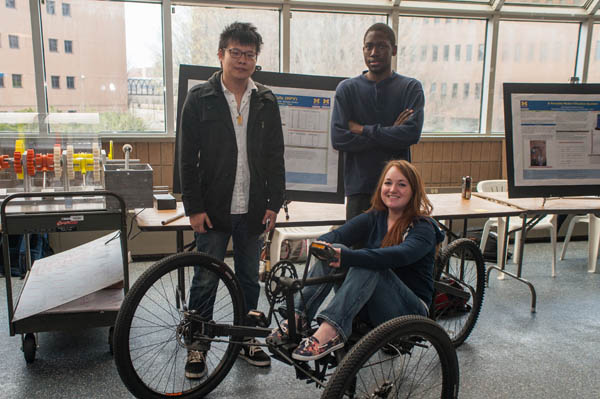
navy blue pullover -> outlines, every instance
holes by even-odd
[[[385,163],[392,159],[402,159],[410,161],[410,145],[416,144],[420,138],[424,117],[424,96],[421,84],[415,79],[403,76],[394,72],[390,77],[376,83],[367,79],[364,74],[340,82],[336,90],[331,129],[332,147],[343,152],[345,195],[372,194]],[[407,121],[397,127],[392,125],[400,113],[407,109],[413,109],[414,113]],[[350,132],[348,125],[349,119],[365,127],[361,135]]]
[[[356,216],[342,226],[320,237],[319,240],[331,243],[339,243],[350,246],[358,242],[363,242],[365,247],[359,250],[347,249],[342,248],[341,257],[341,267],[362,267],[377,270],[392,268],[401,280],[420,298],[428,305],[432,303],[433,289],[433,270],[436,246],[443,240],[444,234],[437,226],[436,222],[429,218],[420,218],[415,220],[405,236],[404,241],[397,245],[381,248],[381,243],[387,232],[387,211],[373,211]]]

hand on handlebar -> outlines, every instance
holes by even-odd
[[[332,267],[336,268],[340,267],[341,253],[341,249],[332,247],[331,244],[326,242],[316,241],[311,244],[310,249],[310,253],[319,259],[328,263]]]

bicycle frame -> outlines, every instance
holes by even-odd
[[[301,278],[271,276],[273,280],[277,285],[278,292],[284,295],[286,308],[281,314],[288,324],[288,340],[280,345],[266,344],[271,352],[280,360],[295,367],[297,379],[308,379],[320,386],[324,386],[323,382],[327,368],[332,361],[328,356],[316,361],[314,370],[305,362],[293,360],[291,354],[303,337],[297,329],[295,316],[294,297],[296,293],[301,291],[304,287],[323,284],[342,282],[346,276],[346,270],[325,276],[319,277],[308,277],[313,252],[311,248],[307,257],[303,274]],[[242,345],[244,338],[266,338],[273,330],[267,327],[271,324],[277,302],[274,300],[270,303],[268,317],[264,317],[261,312],[256,312],[254,320],[259,326],[244,326],[224,324],[218,324],[205,320],[191,312],[187,315],[192,325],[192,335],[189,340],[189,344],[193,346],[194,338],[215,341],[220,341],[218,337],[232,337],[228,342]],[[436,291],[452,295],[467,300],[471,294],[441,281],[434,281],[434,287]],[[341,360],[341,353],[335,353],[337,363]]]
[[[319,385],[324,386],[323,381],[325,370],[324,366],[320,371],[317,365],[315,372],[305,363],[291,359],[291,353],[298,344],[302,338],[296,327],[294,304],[294,295],[306,286],[316,285],[329,283],[342,282],[346,276],[346,272],[333,274],[327,276],[312,278],[308,278],[308,271],[313,254],[310,250],[306,260],[303,278],[274,277],[274,281],[278,284],[281,291],[285,296],[286,309],[284,319],[287,319],[289,341],[280,345],[266,345],[277,358],[295,367],[297,371],[297,378],[308,378]],[[218,324],[206,320],[192,312],[187,312],[186,316],[191,324],[191,335],[186,340],[186,344],[194,346],[193,340],[207,337],[212,341],[219,341],[219,337],[235,337],[227,341],[238,344],[242,344],[244,338],[257,337],[263,338],[268,336],[273,329],[265,327],[270,325],[275,311],[276,302],[274,300],[269,307],[269,316],[261,322],[258,316],[256,321],[264,326],[243,326],[224,324]],[[181,297],[181,303],[185,303],[185,299]],[[257,315],[263,314],[257,311]]]

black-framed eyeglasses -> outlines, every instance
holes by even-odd
[[[253,61],[257,59],[257,53],[252,51],[243,51],[239,49],[235,48],[225,48],[222,50],[227,50],[232,58],[237,59],[242,58],[240,57],[245,56],[247,60],[249,60]]]

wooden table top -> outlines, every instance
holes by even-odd
[[[292,202],[288,206],[289,219],[286,220],[285,212],[281,210],[278,215],[276,226],[281,227],[327,225],[337,225],[345,223],[345,206],[341,204],[313,203],[303,202]],[[184,216],[164,225],[160,223],[183,213],[184,211],[182,202],[177,202],[177,210],[157,210],[153,208],[139,209],[135,209],[137,224],[142,231],[166,231],[191,230],[189,223],[189,218]]]
[[[474,218],[484,218],[500,216],[514,216],[520,214],[522,210],[511,206],[472,196],[470,200],[462,199],[460,193],[451,193],[449,194],[431,194],[427,196],[434,206],[433,215],[436,219]],[[291,202],[288,206],[289,219],[286,220],[285,213],[282,209],[278,215],[276,226],[281,227],[331,225],[339,225],[345,223],[345,204],[337,204],[302,202]],[[178,201],[176,210],[157,210],[153,208],[135,209],[137,224],[142,231],[167,231],[190,230],[189,219],[184,216],[164,225],[160,223],[184,213],[183,204]]]
[[[474,193],[475,196],[502,204],[518,208],[528,213],[559,214],[575,214],[588,213],[600,211],[600,198],[596,197],[557,197],[547,198],[544,202],[544,198],[509,198],[507,192],[492,192],[488,193]]]
[[[428,197],[433,205],[433,217],[437,219],[477,218],[485,218],[501,216],[515,216],[523,212],[511,206],[490,201],[474,196],[469,199],[463,199],[460,193],[448,193],[446,194],[429,194]]]

